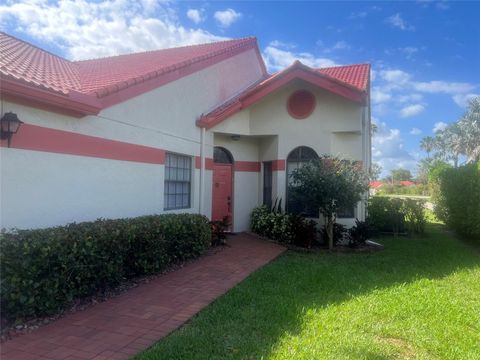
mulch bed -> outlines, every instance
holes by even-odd
[[[179,264],[175,264],[164,271],[160,273],[135,278],[126,280],[116,287],[103,290],[91,296],[81,299],[77,299],[67,308],[60,311],[56,314],[49,316],[11,321],[2,317],[0,320],[1,333],[0,331],[0,344],[19,335],[31,332],[58,319],[70,314],[85,310],[99,303],[105,302],[109,299],[120,295],[143,284],[146,284],[159,277],[182,268],[186,265],[200,259],[196,258]],[[226,244],[212,247],[204,254],[199,258],[213,255],[223,250],[230,245]]]

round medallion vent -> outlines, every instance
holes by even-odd
[[[297,90],[288,98],[287,105],[287,109],[289,113],[293,118],[300,119],[304,119],[311,115],[315,108],[316,103],[314,95],[310,91],[304,90]]]

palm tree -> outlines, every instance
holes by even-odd
[[[433,137],[429,136],[425,137],[421,140],[420,146],[427,154],[427,159],[430,159],[430,153],[434,150],[435,146],[435,140]]]
[[[463,117],[459,120],[458,125],[459,128],[462,133],[462,146],[464,153],[467,158],[467,162],[476,162],[480,160],[480,95],[470,101],[469,107]]]

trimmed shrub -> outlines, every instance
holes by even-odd
[[[258,234],[283,243],[306,247],[310,247],[316,237],[316,222],[308,220],[298,215],[283,213],[277,210],[272,210],[264,206],[260,206],[253,209],[251,216],[251,230]]]
[[[480,239],[480,162],[461,166],[457,168],[447,168],[440,172],[438,176],[439,184],[439,191],[441,195],[436,195],[435,209],[439,208],[443,210],[442,214],[447,225],[464,237]]]
[[[368,210],[368,222],[375,232],[386,233],[392,233],[396,235],[407,232],[412,233],[423,233],[426,222],[426,218],[423,200],[395,198],[380,196],[374,196],[369,199]]]
[[[75,223],[66,226],[32,230],[18,230],[14,232],[1,234],[0,241],[1,303],[2,316],[12,319],[53,314],[64,308],[74,300],[117,285],[126,278],[159,272],[171,265],[200,255],[209,247],[211,240],[210,226],[206,217],[193,214],[143,216],[130,219],[106,220],[101,219],[93,222]]]

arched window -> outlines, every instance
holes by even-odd
[[[227,164],[233,164],[233,158],[230,152],[226,149],[222,147],[214,147],[214,163]]]
[[[291,151],[287,158],[287,205],[287,211],[291,213],[302,214],[308,216],[314,217],[318,217],[318,210],[313,210],[309,209],[303,204],[299,202],[291,196],[291,192],[290,190],[291,186],[292,178],[291,176],[294,170],[300,167],[304,164],[310,161],[319,159],[317,153],[312,149],[308,147],[304,146],[300,146]]]

